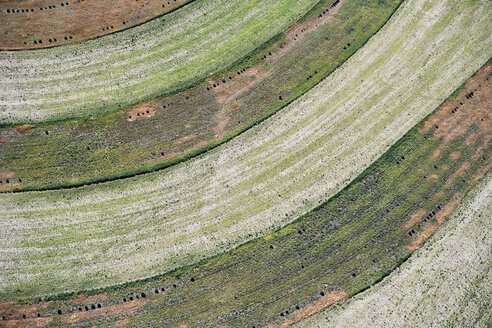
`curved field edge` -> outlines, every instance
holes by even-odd
[[[317,84],[363,45],[384,24],[401,2],[397,1],[385,2],[352,0],[335,3],[326,0],[320,2],[299,22],[284,35],[232,70],[216,76],[197,86],[173,96],[141,104],[125,111],[85,120],[64,122],[57,124],[4,128],[0,132],[0,137],[4,142],[0,149],[0,171],[10,171],[8,184],[4,178],[0,191],[18,190],[41,190],[65,188],[129,177],[165,168],[200,154],[227,141],[269,117]]]
[[[353,297],[298,324],[296,328],[333,327],[354,327],[360,325],[370,327],[489,327],[492,319],[490,311],[490,302],[492,296],[492,174],[489,173],[477,186],[472,189],[447,222],[422,248],[418,250],[400,267],[383,280],[366,291]]]
[[[205,78],[230,67],[276,35],[288,28],[308,12],[319,1],[313,0],[292,1],[226,0],[215,1],[199,0],[161,18],[121,32],[76,44],[53,48],[18,52],[0,52],[0,75],[3,86],[0,90],[0,124],[38,123],[94,116],[126,108],[144,101],[172,94],[201,82]]]
[[[196,0],[184,0],[165,3],[150,2],[143,4],[128,0],[118,1],[111,1],[109,7],[105,2],[89,3],[83,1],[65,2],[57,7],[49,0],[43,1],[2,1],[0,11],[0,18],[4,23],[0,28],[0,51],[13,51],[32,50],[44,48],[50,48],[93,39],[116,33],[164,16]],[[22,10],[21,14],[12,11],[16,10]],[[40,38],[45,43],[39,43]]]
[[[34,296],[106,286],[155,275],[228,250],[281,227],[317,206],[340,190],[440,103],[486,60],[481,52],[466,52],[468,48],[490,47],[489,35],[485,34],[483,12],[487,10],[487,4],[472,2],[427,2],[411,1],[400,8],[387,25],[342,67],[307,94],[270,119],[204,156],[163,171],[133,178],[68,190],[4,194],[0,196],[3,234],[0,241],[3,261],[2,271],[2,299]],[[435,15],[432,27],[419,10],[421,5],[433,7]],[[404,44],[416,50],[411,53],[400,47]],[[468,33],[464,37],[461,24],[466,24]],[[390,91],[385,85],[390,82],[393,87]],[[406,62],[405,67],[399,66],[399,61]],[[442,43],[433,44],[436,39]]]
[[[358,178],[333,198],[289,225],[271,234],[248,243],[232,251],[158,277],[97,290],[88,291],[83,295],[60,295],[45,298],[46,302],[33,300],[24,305],[6,303],[0,304],[0,315],[5,316],[6,323],[22,325],[46,324],[53,327],[71,325],[82,327],[98,326],[105,327],[114,324],[178,327],[187,326],[251,326],[286,327],[350,295],[356,294],[379,281],[393,270],[445,222],[466,194],[492,167],[492,110],[490,97],[492,69],[490,65],[477,73],[462,90],[410,131]]]

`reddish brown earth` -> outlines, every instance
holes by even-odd
[[[485,160],[482,166],[469,180],[465,190],[456,191],[451,201],[443,206],[436,214],[436,222],[424,222],[423,230],[416,235],[408,248],[411,253],[434,233],[454,210],[465,196],[467,191],[473,187],[492,167],[492,158],[485,158],[483,152],[492,139],[492,63],[484,67],[472,78],[467,81],[464,87],[457,96],[447,101],[425,121],[419,130],[421,134],[433,129],[435,130],[433,138],[444,140],[431,156],[435,158],[457,138],[465,136],[473,127],[478,127],[475,131],[467,135],[464,142],[469,145],[480,137],[484,138],[481,146],[476,149],[470,160],[478,160],[481,156]],[[471,163],[467,160],[451,175],[444,184],[448,189],[455,180],[463,176],[470,167]],[[409,227],[422,220],[423,216],[419,210],[409,221],[405,227]],[[457,150],[448,155],[453,160],[459,159],[462,154]],[[439,177],[435,174],[426,177],[430,181],[436,181]],[[448,170],[448,167],[443,167],[442,170]]]
[[[343,291],[337,291],[324,296],[318,301],[308,305],[295,312],[286,320],[279,324],[270,325],[265,328],[286,328],[311,316],[344,299],[350,296],[347,292]]]
[[[119,31],[137,25],[168,12],[194,0],[45,0],[1,0],[0,5],[0,50],[10,50],[33,49],[50,47],[77,42]]]

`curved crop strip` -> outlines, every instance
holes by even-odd
[[[400,0],[382,1],[351,0],[335,3],[331,0],[323,0],[305,17],[273,44],[266,47],[245,62],[190,89],[169,97],[137,105],[129,109],[89,119],[41,125],[3,128],[0,133],[5,142],[0,148],[0,171],[9,171],[11,184],[3,184],[3,190],[19,188],[26,190],[41,190],[75,186],[130,176],[166,167],[205,151],[269,116],[318,83],[366,42],[384,23],[400,4]]]
[[[490,327],[491,320],[490,303],[492,296],[492,176],[490,173],[482,182],[473,189],[446,224],[423,248],[417,251],[407,262],[377,285],[332,309],[328,310],[300,323],[297,327],[410,327]]]
[[[150,1],[126,0],[58,0],[2,0],[0,4],[0,50],[20,50],[46,48],[72,43],[116,32],[140,24],[174,10],[190,2],[192,0],[172,0]]]
[[[67,190],[2,194],[0,198],[2,237],[0,247],[3,264],[1,268],[1,299],[23,297],[110,285],[157,274],[233,248],[238,245],[286,224],[326,200],[359,174],[416,123],[436,107],[477,68],[485,62],[492,46],[486,16],[490,3],[476,2],[425,2],[416,0],[409,2],[397,11],[388,24],[343,66],[322,83],[275,116],[204,156],[181,164],[171,169],[132,178]],[[430,18],[421,13],[430,10],[434,13]]]
[[[72,325],[86,327],[125,324],[130,326],[187,327],[205,326],[256,327],[273,324],[267,327],[285,327],[315,313],[341,299],[357,293],[380,280],[389,273],[440,226],[454,210],[464,196],[492,166],[492,109],[490,96],[492,88],[492,64],[483,69],[457,94],[407,134],[383,156],[338,195],[311,212],[276,232],[248,243],[230,252],[159,277],[89,292],[84,296],[60,295],[25,305],[10,303],[0,304],[0,315],[5,316],[6,323],[28,324],[43,323],[59,326]],[[33,285],[34,290],[43,285]]]
[[[0,90],[0,123],[6,124],[42,122],[92,116],[117,110],[151,99],[176,92],[195,84],[207,77],[227,68],[290,26],[309,11],[320,0],[285,0],[281,1],[267,0],[199,0],[166,16],[118,33],[72,45],[32,51],[0,52],[0,74],[2,86]]]

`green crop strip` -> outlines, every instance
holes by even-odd
[[[402,1],[378,1],[346,0],[332,21],[307,34],[290,48],[278,59],[264,58],[281,50],[287,41],[285,37],[277,37],[255,54],[231,69],[215,77],[216,81],[229,80],[229,76],[237,77],[236,72],[244,68],[263,70],[266,76],[249,90],[235,97],[234,101],[242,104],[240,109],[227,114],[228,122],[223,131],[224,136],[218,139],[214,136],[218,114],[231,105],[218,103],[212,90],[206,92],[207,82],[162,101],[166,107],[147,120],[128,122],[124,113],[119,112],[84,120],[63,122],[38,126],[24,134],[19,134],[12,128],[0,129],[0,135],[9,141],[0,147],[0,171],[15,171],[15,182],[21,179],[20,187],[24,190],[42,190],[75,186],[127,177],[167,167],[197,155],[233,137],[270,116],[317,84],[363,45],[388,19]],[[330,7],[332,0],[326,0],[321,2],[303,18],[303,22],[319,24],[318,15]],[[180,153],[180,155],[166,160],[162,159],[161,153],[167,154]],[[192,142],[176,143],[180,138],[193,136]],[[283,94],[283,101],[277,98]]]
[[[79,322],[81,326],[108,326],[120,317],[129,319],[128,324],[174,327],[184,323],[191,327],[203,325],[217,326],[221,325],[255,327],[285,320],[289,315],[334,291],[344,290],[353,295],[379,281],[390,272],[395,265],[409,256],[408,247],[425,227],[436,223],[456,197],[467,192],[492,164],[492,142],[490,138],[491,116],[489,102],[483,102],[491,87],[489,73],[479,75],[480,88],[463,90],[461,94],[417,125],[353,182],[333,198],[289,225],[269,235],[246,244],[232,251],[158,277],[99,290],[87,291],[87,296],[106,292],[108,299],[99,303],[105,306],[124,303],[135,298],[146,298],[152,301],[128,314],[93,318]],[[49,316],[59,310],[69,315],[86,305],[63,301],[71,298],[69,294],[45,299],[54,301],[39,313]],[[405,227],[413,213],[424,210],[423,220]],[[62,317],[56,315],[52,326],[63,325]],[[452,140],[445,141],[446,135],[453,132],[459,131]],[[432,125],[437,118],[441,127]],[[439,128],[446,130],[441,138]],[[458,112],[449,112],[456,105]],[[474,97],[467,97],[474,89]],[[435,174],[435,179],[427,178]]]
[[[46,122],[94,116],[122,109],[147,100],[174,93],[196,84],[211,75],[229,67],[304,16],[320,0],[274,1],[246,0],[219,1],[199,0],[163,17],[119,33],[68,46],[32,51],[0,52],[0,74],[3,87],[0,91],[0,124],[9,124]]]

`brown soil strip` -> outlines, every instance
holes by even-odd
[[[53,320],[53,318],[51,317],[39,317],[41,318],[36,318],[16,319],[4,321],[0,321],[0,327],[11,328],[30,327],[30,328],[34,327],[38,328],[45,327],[50,324]]]
[[[13,171],[0,171],[0,178],[1,180],[6,179],[11,179],[15,177],[15,172]]]
[[[192,0],[151,1],[147,0],[66,0],[61,1],[45,0],[1,0],[0,7],[0,49],[5,50],[37,49],[62,45],[81,41],[119,31],[142,23],[176,8]]]
[[[454,210],[465,196],[465,193],[457,193],[454,198],[439,211],[437,212],[436,217],[436,222],[428,222],[424,223],[424,227],[421,232],[418,233],[408,248],[409,251],[412,252],[416,249],[434,233],[442,224],[445,220]]]
[[[432,174],[426,177],[427,181],[433,181],[437,180],[438,177],[437,174]]]
[[[180,138],[175,141],[175,144],[180,145],[184,143],[188,142],[195,139],[197,136],[196,134],[192,134],[190,135],[184,136]]]
[[[454,153],[453,151],[450,155],[450,157],[452,160],[456,160],[461,157],[461,153],[456,151]]]
[[[25,125],[16,126],[15,128],[16,132],[23,134],[28,131],[35,127],[34,125],[28,124],[23,124]]]
[[[3,317],[3,315],[8,315],[14,317],[20,318],[24,313],[28,317],[35,317],[38,311],[46,308],[50,304],[45,302],[36,304],[20,304],[13,302],[7,302],[5,303],[0,303],[0,313]]]
[[[88,311],[84,311],[74,312],[68,315],[62,316],[62,321],[67,324],[72,324],[81,320],[89,319],[101,316],[112,316],[124,314],[146,305],[150,300],[146,299],[139,299],[131,301],[128,302],[105,306],[104,307]]]
[[[454,172],[450,178],[446,181],[445,186],[445,187],[449,188],[458,177],[462,176],[467,169],[469,169],[470,165],[470,162],[466,161],[460,166],[458,170]]]
[[[0,185],[0,191],[6,191],[17,190],[22,189],[22,187],[20,183],[16,182],[14,183],[4,183]]]
[[[468,146],[481,137],[483,141],[470,158],[476,160],[483,156],[483,152],[492,139],[492,82],[489,77],[492,72],[492,63],[483,68],[472,78],[467,81],[464,87],[455,98],[448,100],[433,114],[427,119],[419,129],[419,133],[423,134],[432,128],[434,132],[433,139],[443,139],[441,143],[432,154],[433,159],[439,157],[441,153],[453,140],[466,134],[474,125],[477,129],[466,137],[465,142]],[[467,191],[477,183],[492,167],[492,158],[484,158],[484,165],[474,173],[467,185],[467,189],[455,193],[451,201],[443,206],[436,214],[436,222],[425,222],[422,231],[418,233],[408,247],[409,251],[412,252],[431,236],[454,210],[464,197]],[[445,187],[450,188],[458,177],[463,175],[471,166],[471,162],[466,160],[460,166],[445,182]],[[459,151],[454,151],[449,156],[452,161],[460,159],[462,155]],[[414,213],[404,228],[410,228],[410,222],[420,221]],[[441,170],[449,170],[449,165],[441,166]],[[427,180],[434,180],[437,176],[428,176]],[[443,195],[442,192],[435,195],[438,197]]]
[[[171,159],[178,156],[182,154],[181,152],[172,152],[174,153],[165,154],[160,156],[156,158],[152,161],[154,163],[169,159]]]
[[[0,191],[8,191],[12,190],[21,189],[22,188],[20,183],[18,180],[14,181],[13,178],[15,177],[16,173],[13,171],[0,171]]]
[[[22,305],[14,302],[9,302],[5,303],[0,303],[0,312],[1,316],[5,316],[8,320],[0,320],[0,327],[43,327],[47,325],[52,322],[53,318],[51,317],[37,317],[38,311],[43,309],[47,307],[49,303],[29,304]],[[23,319],[23,315],[27,316]]]
[[[225,80],[224,78],[225,83],[218,82],[214,82],[214,78],[210,78],[205,80],[210,84],[212,90],[217,94],[215,100],[220,104],[229,104],[233,102],[235,98],[247,91],[251,89],[254,85],[261,81],[266,75],[264,71],[260,68],[254,67],[246,69],[241,75],[235,75],[232,80]]]
[[[417,223],[422,221],[422,220],[424,216],[427,212],[424,210],[418,210],[412,214],[409,220],[405,223],[404,228],[407,229],[411,227]]]
[[[129,320],[126,318],[127,319],[122,319],[115,321],[115,322],[111,327],[115,328],[124,327],[128,325],[129,324]]]
[[[0,303],[0,315],[5,316],[6,320],[0,320],[0,327],[44,327],[53,321],[53,316],[45,316],[37,317],[39,311],[47,308],[53,302],[43,302],[35,304],[20,304],[13,302],[7,302],[5,303]],[[143,306],[152,301],[151,300],[142,298],[122,303],[107,305],[100,308],[92,309],[88,311],[77,311],[61,316],[61,320],[66,324],[72,324],[82,320],[89,319],[101,316],[112,316],[121,315],[134,310]],[[85,305],[91,305],[95,303],[102,302],[107,299],[107,293],[86,297],[82,293],[68,302],[75,304],[79,304],[83,309]],[[119,324],[125,324],[125,320],[120,320]]]
[[[267,328],[285,328],[290,326],[313,315],[342,300],[350,296],[347,292],[343,291],[337,291],[324,296],[318,301],[308,305],[305,307],[295,312],[286,320],[280,324],[276,324],[268,325]]]
[[[160,102],[158,101],[147,101],[149,102],[144,102],[136,105],[126,110],[124,114],[126,118],[126,120],[130,122],[144,119],[149,118],[154,116],[156,110],[158,106],[159,108]]]

